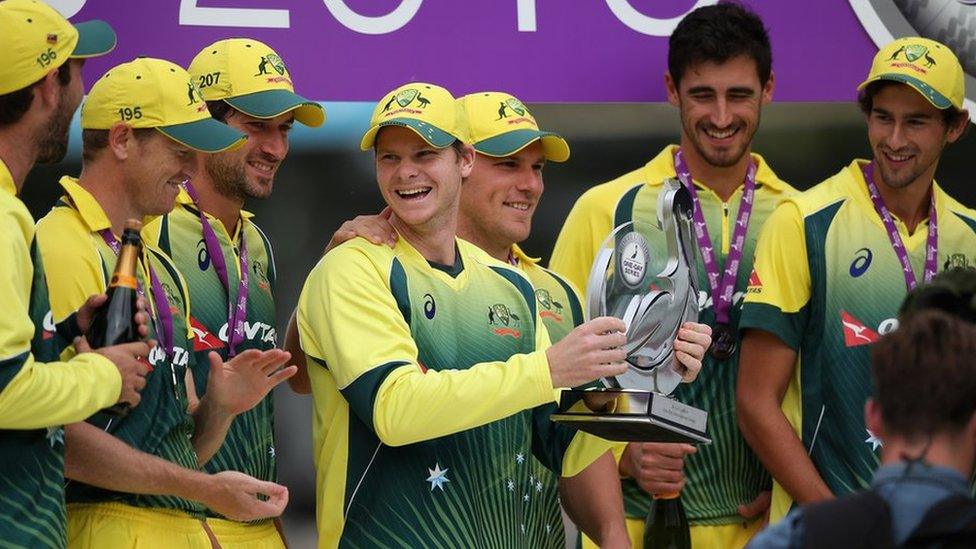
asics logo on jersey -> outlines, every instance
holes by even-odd
[[[42,340],[47,340],[51,338],[55,335],[56,329],[55,324],[53,320],[53,314],[50,310],[43,316],[42,327]]]
[[[873,259],[873,252],[868,248],[862,248],[856,251],[855,259],[852,262],[849,268],[849,273],[851,277],[857,278],[863,275],[867,271],[871,264]]]
[[[424,298],[424,313],[425,317],[429,320],[433,319],[436,313],[436,304],[434,299],[431,294],[428,293],[423,296]]]
[[[197,245],[198,251],[197,256],[198,266],[201,271],[206,271],[209,267],[210,263],[210,259],[206,247],[205,241],[202,238]]]

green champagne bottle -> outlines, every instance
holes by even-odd
[[[106,292],[109,299],[95,312],[86,337],[90,345],[94,349],[136,341],[140,339],[134,316],[137,312],[137,284],[136,270],[142,247],[140,232],[142,225],[138,220],[128,220],[125,224],[121,242],[121,248],[114,271]],[[101,411],[107,414],[120,417],[127,414],[130,404],[125,402],[121,402]]]
[[[679,493],[672,493],[653,496],[645,526],[643,539],[644,549],[691,549],[689,525],[687,519]]]

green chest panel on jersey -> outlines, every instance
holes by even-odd
[[[187,394],[185,380],[187,369],[193,367],[193,359],[189,353],[190,345],[186,335],[184,288],[177,272],[171,262],[160,253],[144,249],[142,262],[150,262],[166,295],[173,319],[174,349],[172,356],[167,356],[153,322],[149,324],[150,338],[160,342],[150,353],[148,360],[152,369],[146,377],[147,384],[141,392],[141,402],[122,419],[98,413],[87,421],[107,431],[137,449],[191,469],[197,469],[197,457],[191,442],[194,426],[192,418],[187,411]],[[68,482],[66,493],[68,503],[118,501],[140,507],[160,507],[198,513],[202,511],[201,504],[174,497],[121,494],[75,482]],[[102,262],[105,280],[109,279],[117,259],[111,248],[97,235],[92,235]],[[136,273],[140,284],[150,292],[143,268],[139,268]]]
[[[231,329],[228,325],[228,295],[209,256],[203,237],[198,210],[188,205],[178,205],[172,212],[161,219],[159,245],[174,261],[187,282],[190,294],[192,343],[198,365],[209,365],[208,352],[217,351],[225,361],[229,359],[228,336]],[[273,481],[277,479],[276,458],[274,442],[273,399],[270,394],[257,405],[235,418],[222,446],[204,467],[209,473],[235,469],[263,480]],[[244,327],[245,339],[235,347],[238,353],[248,349],[268,350],[277,347],[273,290],[275,274],[270,244],[259,228],[248,220],[241,220],[248,253],[248,291],[247,314]],[[235,244],[221,222],[210,219],[210,223],[219,241],[227,269],[232,299],[236,301],[240,279],[239,268],[240,262]],[[207,388],[209,368],[202,367],[194,369],[194,381],[198,395],[202,397]]]
[[[23,430],[0,430],[0,503],[4,507],[0,517],[0,541],[13,547],[62,548],[66,545],[64,495],[64,431],[62,425],[45,429]],[[48,294],[41,257],[35,244],[30,247],[34,270],[30,296],[29,313],[36,329],[30,348],[35,361],[40,363],[57,361],[59,353],[65,346],[65,342],[56,334],[48,300]]]
[[[581,305],[573,289],[561,278],[547,270],[534,264],[522,265],[522,270],[532,283],[538,311],[552,342],[557,342],[570,333],[575,327],[583,322],[583,313]]]
[[[508,547],[565,547],[560,514],[551,496],[553,477],[542,477],[533,458],[532,411],[526,410],[504,419],[455,434],[395,448],[382,446],[371,431],[351,415],[345,521],[341,547],[394,547],[447,546],[481,548]],[[390,289],[419,349],[419,361],[428,370],[466,369],[480,362],[504,361],[517,354],[535,351],[536,297],[530,282],[510,269],[467,264],[451,285],[426,265],[405,264],[394,258],[390,275]],[[486,404],[493,396],[485,394]]]
[[[736,421],[735,390],[739,353],[737,349],[728,361],[720,361],[707,354],[704,360],[702,374],[694,383],[680,385],[673,394],[678,400],[709,411],[709,434],[715,442],[698,448],[698,452],[687,457],[685,471],[688,480],[681,496],[690,523],[702,525],[742,522],[736,507],[754,499],[769,483],[768,474],[741,435]],[[752,267],[756,242],[763,224],[778,203],[778,198],[758,184],[733,293],[730,323],[734,327],[738,326],[742,304]],[[731,238],[738,215],[741,191],[737,191],[729,203],[724,204],[711,192],[699,188],[698,193],[709,235],[720,271],[725,267],[726,254],[723,250],[723,230]],[[663,185],[642,184],[627,191],[618,202],[614,216],[614,226],[635,220],[656,225],[658,198]],[[650,498],[632,479],[623,482],[626,515],[643,519],[649,511]],[[704,264],[699,253],[697,274],[700,312],[699,322],[713,325],[715,320],[712,297]],[[660,272],[668,262],[666,234],[656,231],[647,236],[651,259],[647,268]]]
[[[871,215],[852,201],[838,201],[805,218],[804,227],[811,281],[811,300],[794,320],[806,326],[800,346],[803,427],[802,434],[805,445],[812,448],[811,457],[827,484],[835,494],[841,495],[867,486],[879,464],[879,441],[866,429],[863,419],[863,404],[873,393],[869,364],[871,345],[881,336],[897,328],[897,312],[907,292],[903,270],[886,233]],[[938,267],[940,271],[955,264],[976,262],[976,236],[972,220],[947,210],[939,219]],[[925,258],[925,241],[907,252],[917,277],[920,281]]]

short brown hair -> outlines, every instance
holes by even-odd
[[[867,85],[858,95],[858,103],[861,111],[866,115],[870,115],[873,109],[873,97],[883,89],[892,85],[904,84],[900,82],[889,80],[877,80]],[[941,109],[942,117],[944,124],[948,127],[953,126],[959,122],[960,117],[965,117],[966,113],[952,106],[945,109]]]
[[[940,310],[929,309],[917,312],[907,317],[896,330],[883,337],[872,349],[872,371],[876,397],[886,429],[893,434],[912,440],[936,433],[954,433],[965,427],[976,411],[976,325]]]
[[[0,95],[0,127],[14,124],[20,120],[30,107],[34,97],[34,89],[43,79],[43,78],[24,88],[6,94]],[[68,86],[72,79],[70,68],[70,59],[57,68],[57,75],[58,81],[62,88]]]
[[[83,161],[92,161],[99,152],[108,146],[109,130],[84,129],[82,132],[82,155]],[[157,131],[153,128],[134,128],[133,133],[137,140],[144,140]]]

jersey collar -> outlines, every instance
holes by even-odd
[[[71,203],[91,232],[97,232],[106,229],[111,229],[111,223],[101,206],[91,193],[82,187],[78,182],[77,178],[69,176],[63,176],[59,181]]]
[[[541,258],[531,257],[524,252],[517,244],[513,244],[511,249],[511,253],[512,257],[518,261],[519,265],[523,264],[538,264],[541,260]]]
[[[855,184],[851,192],[860,207],[871,213],[870,217],[878,226],[883,228],[884,224],[875,211],[873,201],[872,203],[860,165],[866,164],[870,160],[856,158],[847,167],[851,179]],[[946,219],[945,215],[949,197],[933,178],[932,185],[932,192],[935,199],[935,205],[939,219]],[[900,231],[904,233],[904,237],[907,238],[907,228],[902,220],[893,214],[891,215]],[[927,227],[929,219],[927,213],[918,227]],[[920,232],[917,226],[913,237]]]
[[[5,163],[0,159],[0,190],[7,192],[12,196],[16,196],[17,192],[16,186],[14,182],[13,177]]]
[[[658,186],[664,182],[655,175],[661,173],[676,174],[673,156],[679,145],[672,144],[667,146],[655,157],[645,165],[645,179],[648,185]],[[753,152],[751,155],[757,166],[756,179],[757,183],[779,192],[786,190],[785,184],[775,173],[760,154]]]
[[[177,197],[176,202],[177,205],[187,205],[192,206],[196,209],[201,209],[194,202],[185,189],[181,188]],[[241,217],[245,219],[250,219],[255,216],[253,213],[241,208],[240,213]],[[212,215],[204,211],[204,213],[208,218],[215,219]]]

